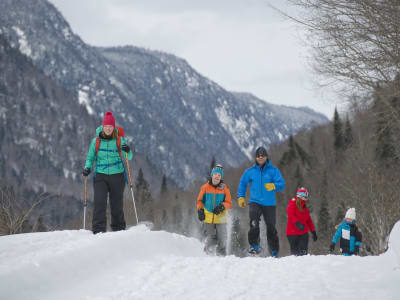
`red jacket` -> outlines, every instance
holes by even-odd
[[[311,231],[311,232],[316,231],[309,212],[309,208],[305,207],[306,201],[301,200],[301,207],[303,208],[302,213],[299,209],[296,204],[297,197],[295,197],[289,200],[287,210],[287,217],[288,215],[286,235],[301,235]],[[299,221],[304,226],[304,230],[300,231],[295,224]]]

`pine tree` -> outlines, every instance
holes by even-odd
[[[289,148],[288,153],[289,151],[289,163],[293,160],[297,158],[296,150],[295,147],[295,143],[292,135],[290,135],[288,143]]]
[[[343,140],[342,123],[342,122],[338,113],[337,108],[335,108],[334,115],[333,127],[334,135],[334,146],[335,150],[339,150],[343,149],[344,144]]]
[[[395,147],[392,135],[392,130],[385,117],[383,113],[378,113],[377,120],[377,139],[376,154],[376,158],[381,161],[389,162],[396,158],[396,154]]]
[[[353,143],[353,134],[351,124],[349,119],[347,115],[346,123],[345,124],[344,141],[344,149],[347,149],[351,147]]]
[[[325,235],[329,232],[331,225],[331,218],[329,212],[328,199],[327,201],[328,185],[327,174],[326,169],[323,174],[322,183],[321,181],[320,207],[318,221],[318,231],[322,233],[321,234]]]
[[[295,147],[303,165],[303,166],[310,167],[311,165],[311,161],[310,157],[304,149],[296,142],[294,142]]]
[[[295,191],[296,193],[296,191],[298,187],[302,187],[304,184],[304,179],[299,165],[297,163],[297,165],[294,177],[296,181],[296,185],[294,193]]]
[[[139,218],[143,219],[147,221],[152,221],[154,217],[153,212],[153,201],[152,196],[149,189],[149,185],[148,183],[144,177],[142,169],[140,167],[136,181],[135,190],[135,199],[137,199],[138,206],[137,209],[139,210],[140,208],[140,213],[138,211]],[[142,214],[142,217],[139,216]]]
[[[335,224],[339,224],[344,218],[346,210],[346,207],[344,201],[340,201],[338,206],[337,209],[335,219]]]
[[[209,175],[214,167],[215,167],[216,163],[216,159],[215,156],[213,156],[210,164],[210,168],[208,174],[206,175]]]
[[[161,186],[160,192],[162,197],[163,196],[167,193],[168,190],[167,185],[167,179],[165,174],[163,174]]]

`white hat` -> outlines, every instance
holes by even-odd
[[[346,213],[345,218],[346,218],[354,220],[356,219],[356,213],[355,208],[349,208]]]

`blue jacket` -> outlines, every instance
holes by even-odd
[[[340,241],[340,245],[341,251],[343,255],[353,255],[356,247],[360,247],[361,243],[362,237],[361,233],[355,224],[354,220],[349,224],[345,219],[339,225],[332,239],[332,243],[336,244]]]
[[[256,162],[252,167],[245,170],[240,180],[238,190],[237,197],[245,197],[246,192],[248,184],[250,183],[250,198],[249,203],[253,202],[265,206],[276,206],[276,192],[282,192],[285,186],[285,182],[278,168],[272,165],[268,159],[262,170],[260,168]],[[267,183],[274,183],[277,190],[269,191],[263,186]]]

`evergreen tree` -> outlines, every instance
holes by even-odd
[[[346,207],[344,201],[340,201],[338,206],[337,209],[335,219],[335,224],[339,224],[344,218],[346,211]]]
[[[289,165],[291,162],[297,158],[296,150],[295,147],[295,143],[292,135],[290,135],[288,142],[288,147],[289,147],[288,151],[284,152],[280,160],[278,165],[280,168],[286,165]]]
[[[334,146],[335,150],[339,150],[343,149],[344,144],[343,140],[342,123],[342,122],[338,113],[337,108],[335,108],[334,115],[333,127],[334,135]]]
[[[168,190],[167,185],[167,179],[165,174],[163,174],[161,186],[160,192],[162,197],[163,196],[167,193]]]
[[[295,147],[303,165],[303,166],[310,167],[311,165],[311,161],[310,157],[304,149],[296,142],[294,142]]]
[[[320,200],[321,198],[320,207],[318,221],[318,231],[325,235],[329,232],[331,225],[331,218],[329,212],[328,199],[327,201],[328,185],[327,174],[326,169],[323,174],[323,176],[321,184],[321,189]]]
[[[149,185],[145,178],[144,177],[142,169],[140,167],[136,181],[135,190],[135,201],[137,198],[137,202],[138,215],[139,219],[152,221],[154,217],[153,212],[153,201],[152,196],[149,189]]]
[[[352,146],[353,140],[353,134],[351,124],[349,120],[348,115],[346,121],[345,125],[344,140],[344,148],[346,149]]]
[[[299,165],[297,163],[297,165],[294,177],[296,181],[296,186],[294,192],[295,194],[297,190],[297,188],[298,188],[303,186],[304,184],[304,179]]]
[[[392,129],[388,123],[384,113],[382,112],[378,112],[377,119],[377,140],[376,153],[376,157],[379,161],[389,162],[396,158],[396,154],[395,147],[392,135]]]
[[[295,143],[292,135],[290,135],[288,143],[289,148],[288,153],[289,151],[289,164],[293,159],[294,161],[297,157],[295,146]]]
[[[213,156],[210,164],[210,168],[208,173],[207,176],[209,176],[209,175],[214,167],[215,167],[216,163],[216,159],[215,156]]]

